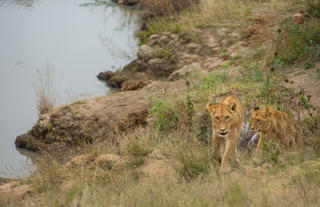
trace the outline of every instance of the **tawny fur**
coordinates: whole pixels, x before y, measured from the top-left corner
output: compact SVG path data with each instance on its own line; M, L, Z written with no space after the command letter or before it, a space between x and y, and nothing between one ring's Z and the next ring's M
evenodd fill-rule
M220 171L231 171L231 161L237 161L237 145L240 137L240 133L242 125L244 121L244 112L243 107L240 100L233 96L229 96L218 104L207 104L207 108L210 114L212 121L213 134L212 139L212 151L214 159L221 160Z
M295 148L301 149L303 144L303 138L302 140L301 130L295 120L288 115L287 113L275 110L269 108L265 110L261 110L258 108L252 110L252 120L251 129L255 132L260 132L260 138L257 147L256 152L259 153L261 152L262 143L264 139L265 140L271 139L278 144L280 148L284 149Z

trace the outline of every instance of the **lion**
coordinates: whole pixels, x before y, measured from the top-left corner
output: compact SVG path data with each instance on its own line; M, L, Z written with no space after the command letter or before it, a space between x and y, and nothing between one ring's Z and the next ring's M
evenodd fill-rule
M240 137L240 133L242 125L244 121L244 110L241 101L237 98L233 96L227 96L221 103L217 104L207 104L207 108L210 114L212 121L213 134L212 137L212 149L213 157L221 162L220 171L231 171L231 161L235 161L238 162L237 155L237 145ZM221 154L223 155L221 160Z
M256 150L257 153L260 154L263 140L267 140L271 139L283 149L288 149L293 147L301 150L303 143L303 138L302 140L301 130L295 120L288 115L287 113L275 110L271 108L265 110L261 110L258 106L257 108L252 109L252 117L251 130L257 133L260 133L260 136Z

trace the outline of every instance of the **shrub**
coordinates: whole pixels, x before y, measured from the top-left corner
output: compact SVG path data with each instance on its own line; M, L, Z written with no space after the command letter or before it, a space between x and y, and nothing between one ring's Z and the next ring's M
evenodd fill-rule
M281 63L286 65L294 63L297 61L301 61L306 60L310 62L316 60L320 58L320 35L319 37L320 30L319 22L315 21L311 22L300 25L301 24L293 24L291 21L287 20L278 31L279 32L279 36L278 40L276 44L276 54L275 60Z
M139 130L129 136L125 137L121 144L121 148L122 154L128 155L129 157L127 164L128 166L133 167L135 168L140 166L144 163L144 159L147 155L153 151L154 139L154 138L151 133L143 129Z
M266 162L269 162L273 164L279 164L280 160L279 158L280 152L280 151L278 147L274 142L275 141L270 140L269 141L265 141L262 146L262 160Z
M177 129L178 125L178 117L177 117L175 108L174 104L171 103L167 101L157 101L152 108L152 115L155 119L154 123L155 129L155 130L160 132L165 131L171 130L173 129Z
M316 17L320 17L320 1L316 0L308 0L307 2L308 8L308 12L312 15Z
M167 156L172 160L172 166L176 171L178 175L189 181L201 175L206 175L211 168L212 163L210 153L206 147L196 142L179 141L178 143L171 143L171 145L165 147L164 151Z

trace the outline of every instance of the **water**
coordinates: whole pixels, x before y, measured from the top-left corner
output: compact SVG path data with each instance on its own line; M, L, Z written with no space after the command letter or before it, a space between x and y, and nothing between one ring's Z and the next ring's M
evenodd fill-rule
M24 166L30 162L29 158L19 153L16 149L14 143L16 136L27 132L37 120L38 115L37 106L36 88L38 84L39 77L51 71L51 86L57 93L57 105L68 103L73 100L105 95L109 90L104 83L98 81L96 75L101 71L121 68L135 58L138 42L134 35L139 25L137 11L127 8L119 7L109 2L108 5L95 5L89 0L0 0L0 127L0 177L22 176L27 172Z

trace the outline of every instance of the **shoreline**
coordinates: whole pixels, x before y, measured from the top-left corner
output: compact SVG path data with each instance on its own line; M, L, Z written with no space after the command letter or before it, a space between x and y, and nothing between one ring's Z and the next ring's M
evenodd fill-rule
M210 7L206 4L187 12L179 14L173 18L160 18L150 23L154 31L145 30L145 38L138 51L137 59L133 61L117 72L107 71L98 74L98 78L120 91L102 97L80 101L56 108L40 116L38 121L27 134L18 139L18 145L40 152L40 157L45 160L37 179L21 183L26 189L23 194L32 201L39 196L39 204L53 198L62 198L62 202L92 204L91 198L108 198L107 203L124 206L134 203L143 206L168 201L172 206L200 204L222 204L226 206L234 204L235 198L245 206L251 204L255 206L268 201L272 206L281 201L284 206L294 202L300 203L317 201L318 185L310 185L308 178L318 183L319 167L319 139L320 132L317 125L320 114L320 80L317 76L320 65L319 60L313 60L313 67L306 69L304 60L279 64L281 55L288 54L286 38L282 41L281 31L287 35L292 30L284 31L278 29L287 21L294 26L303 28L304 23L298 22L293 18L299 10L288 2L280 7L289 11L284 17L283 11L276 10L271 3L252 3L235 7L242 16L231 16L235 13L212 13L212 9L220 10L230 5L216 5L209 1ZM220 162L212 159L211 149L212 127L211 117L206 108L206 103L218 103L229 95L234 95L241 100L245 113L245 120L238 143L239 163L235 163L231 172L219 173ZM273 142L265 144L264 154L258 158L254 153L257 143L251 142L254 135L250 128L251 110L257 106L263 108L270 107L287 113L296 120L303 133L304 143L304 151L283 151ZM301 200L298 196L301 183L312 191L311 200ZM182 204L177 203L182 196L191 199ZM147 199L142 196L154 191ZM272 198L265 197L264 193L272 194ZM220 22L211 22L217 19L227 20ZM283 52L273 45L280 45ZM300 179L297 187L294 179ZM284 192L273 191L278 188ZM309 21L307 16L303 21ZM199 14L197 9L204 12ZM70 199L70 194L75 196Z

